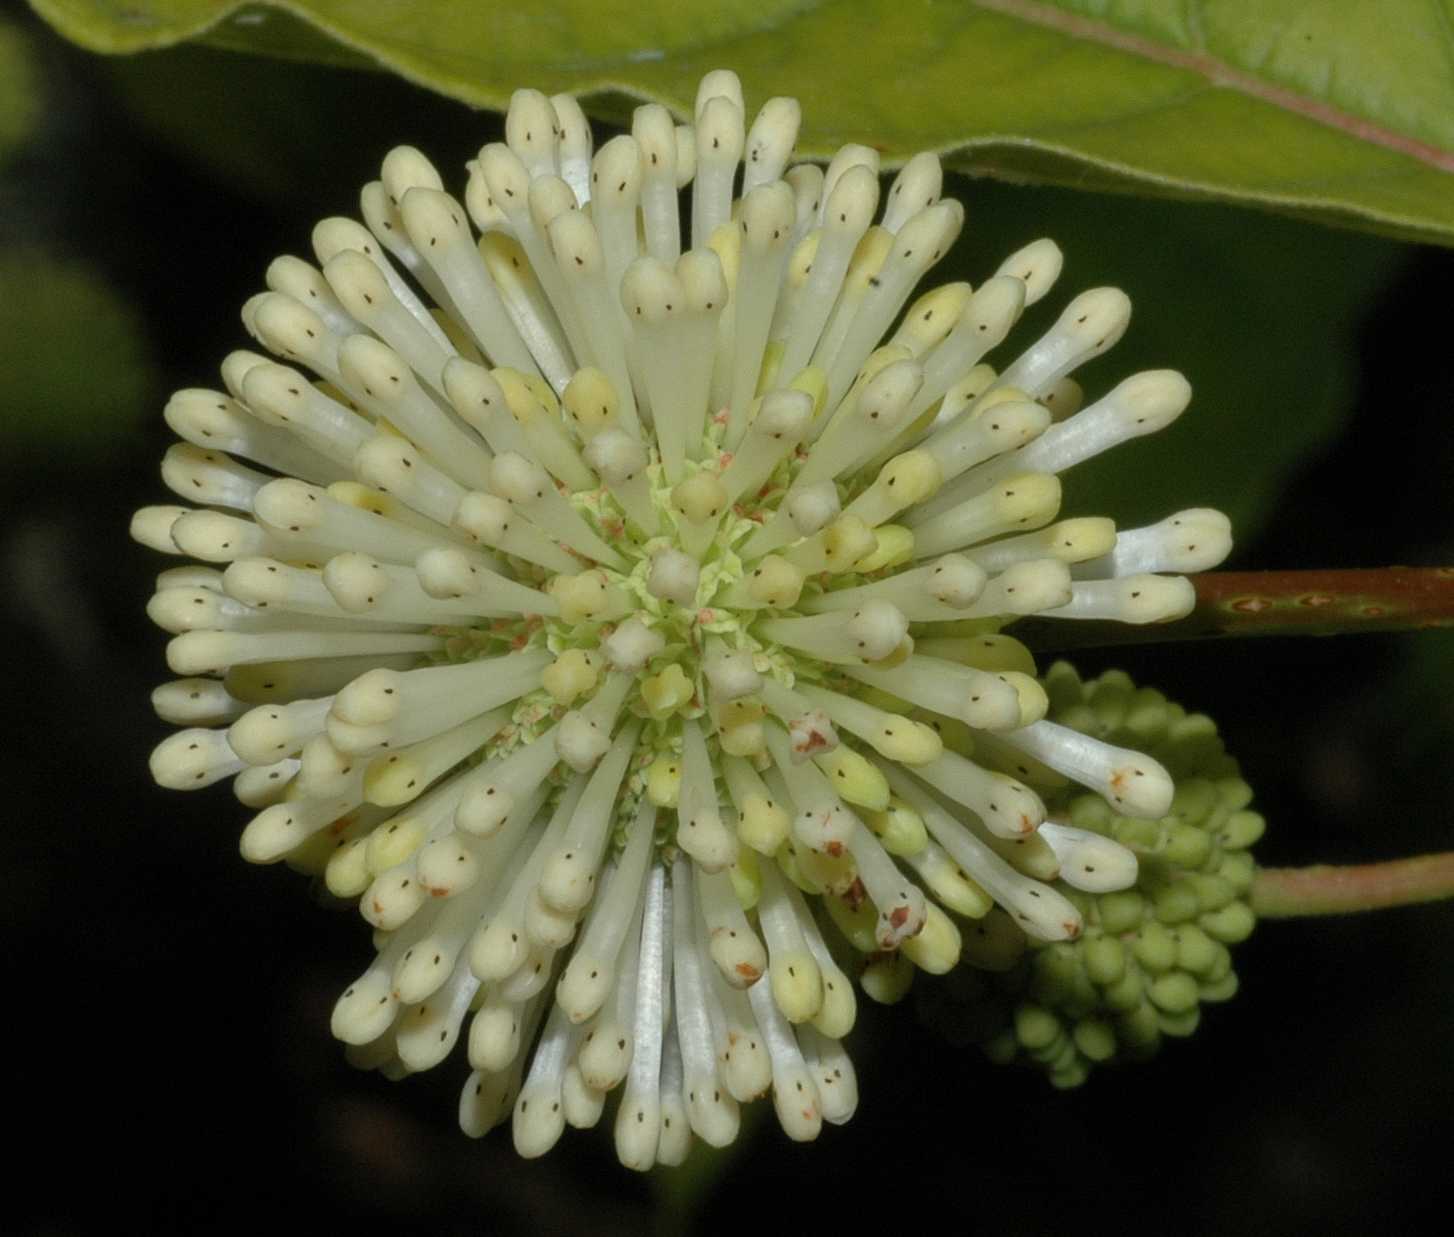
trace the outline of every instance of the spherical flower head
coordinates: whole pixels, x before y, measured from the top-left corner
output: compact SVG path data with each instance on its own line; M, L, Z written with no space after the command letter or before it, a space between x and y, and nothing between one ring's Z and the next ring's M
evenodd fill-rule
M314 871L376 929L377 956L339 999L331 1022L355 1062L397 1076L435 1066L464 1038L470 1066L459 1121L474 1136L508 1120L521 1155L543 1154L568 1126L596 1125L615 1090L615 1148L629 1168L680 1161L693 1136L718 1146L736 1137L740 1105L768 1095L788 1136L804 1140L853 1115L857 1086L843 1040L855 1020L855 989L893 1001L915 973L954 970L978 926L1002 923L1022 941L1075 942L1087 924L1081 905L1050 881L1081 864L1081 887L1109 895L1137 881L1137 847L1116 834L1049 818L1042 783L1081 785L1120 818L1161 819L1174 805L1172 776L1152 755L1047 717L1054 686L1003 627L1022 616L1162 622L1191 608L1187 571L1215 565L1231 546L1225 518L1198 508L1131 531L1100 517L1060 518L1061 472L1181 414L1191 388L1171 370L1135 374L1084 406L1072 373L1124 333L1131 305L1115 288L1080 292L1039 341L1001 349L1024 308L1052 292L1062 263L1053 241L1031 241L982 283L919 287L954 244L964 219L933 154L914 157L885 188L873 150L848 145L825 168L790 164L800 114L795 100L769 99L749 124L735 74L704 78L690 125L652 104L599 150L575 101L522 90L512 99L504 141L481 149L459 199L418 150L396 148L361 197L362 220L325 219L312 234L316 263L279 257L242 318L261 348L225 358L222 391L181 390L165 412L182 441L166 454L162 478L187 504L139 511L132 532L152 548L201 561L163 572L148 611L173 637L156 710L181 729L157 748L151 766L163 786L198 789L226 777L254 815L241 834L244 857Z

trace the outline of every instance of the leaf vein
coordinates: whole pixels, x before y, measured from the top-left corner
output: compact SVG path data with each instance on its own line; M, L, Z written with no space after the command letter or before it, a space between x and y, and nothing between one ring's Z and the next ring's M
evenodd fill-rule
M1320 100L1262 79L1203 52L1189 52L1115 28L1102 21L1066 12L1040 0L971 0L978 7L1024 23L1044 28L1071 39L1082 39L1161 66L1201 75L1214 87L1231 90L1372 145L1383 147L1445 172L1454 172L1454 152L1386 127Z

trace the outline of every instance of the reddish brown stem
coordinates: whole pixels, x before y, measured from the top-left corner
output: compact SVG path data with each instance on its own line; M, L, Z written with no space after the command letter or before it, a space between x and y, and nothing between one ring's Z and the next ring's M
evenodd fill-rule
M1454 853L1441 853L1379 863L1346 866L1316 865L1304 868L1261 869L1250 892L1252 908L1260 917L1283 918L1341 914L1429 902L1454 897Z
M1326 635L1359 632L1387 632L1454 627L1454 567L1417 568L1387 567L1383 568L1252 572L1211 572L1191 577L1197 593L1197 606L1187 618L1164 624L1137 626L1118 623L1028 619L1014 625L1013 634L1037 650L1050 651L1121 644L1192 640L1218 637L1280 635Z

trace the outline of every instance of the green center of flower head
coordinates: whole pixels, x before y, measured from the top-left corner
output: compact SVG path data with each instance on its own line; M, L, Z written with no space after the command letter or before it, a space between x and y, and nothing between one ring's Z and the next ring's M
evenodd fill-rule
M1059 518L1061 472L1181 414L1191 388L1172 370L1134 374L1085 406L1071 372L1109 349L1128 326L1129 299L1107 287L1074 296L1045 336L997 365L988 360L1027 306L1051 292L1062 262L1052 241L1032 241L976 287L957 281L915 296L920 278L949 252L964 219L931 154L913 158L883 192L873 151L850 145L824 169L790 165L798 104L771 99L749 128L735 75L707 76L691 127L652 105L598 151L573 99L518 92L503 142L482 149L461 205L418 150L397 148L361 198L366 224L326 219L313 233L320 268L281 257L243 316L276 360L241 350L223 362L224 391L177 392L166 417L184 441L167 453L163 480L194 507L148 507L132 523L143 543L203 561L163 573L149 613L174 636L157 711L184 728L156 748L151 767L163 785L193 789L234 774L238 798L259 810L241 834L243 855L315 870L376 929L377 957L337 1002L332 1025L360 1063L403 1074L439 1063L470 1026L461 1122L473 1134L509 1118L522 1154L543 1153L569 1124L593 1125L617 1088L616 1150L632 1168L680 1158L692 1133L718 1146L736 1136L739 1104L770 1091L783 1129L800 1139L852 1114L857 1088L842 1040L855 1018L854 987L895 1000L915 971L952 971L990 926L1033 950L1103 935L1102 896L1127 891L1163 858L1160 844L1073 814L1063 788L1082 785L1119 820L1162 821L1176 802L1168 767L1122 735L1060 720L1028 650L1000 629L1021 616L1154 622L1186 613L1193 591L1180 572L1215 565L1231 546L1226 518L1198 508L1128 531L1103 518ZM1023 1041L1072 1077L1062 1042L1022 1013ZM1190 942L1186 965L1216 992L1218 961ZM1041 1001L1048 1016L1092 1017L1074 982L1069 1005ZM1180 980L1152 992L1163 1015L1188 993Z

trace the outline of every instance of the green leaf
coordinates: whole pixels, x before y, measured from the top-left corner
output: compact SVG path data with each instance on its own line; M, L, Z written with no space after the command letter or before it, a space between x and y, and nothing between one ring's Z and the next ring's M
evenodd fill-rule
M14 23L0 19L0 166L4 163L13 150L25 141L33 127L38 110L37 87L27 39Z
M1059 0L672 0L613 7L608 16L594 0L521 0L490 7L444 0L280 0L243 6L236 0L31 0L63 34L99 52L131 52L199 37L235 49L353 64L370 60L451 97L499 109L519 84L596 95L598 106L619 115L623 95L688 107L701 72L724 65L738 69L752 98L791 91L809 102L800 148L821 155L845 140L870 140L892 160L924 147L942 150L959 167L1003 177L1173 196L1222 198L1404 236L1454 244L1454 76L1448 72L1454 33L1449 0Z
M102 451L144 414L153 415L154 377L136 316L131 307L90 266L31 250L0 250L0 287L14 292L0 297L0 406L6 413L0 420L0 448L10 465L30 452L64 455L73 451Z

